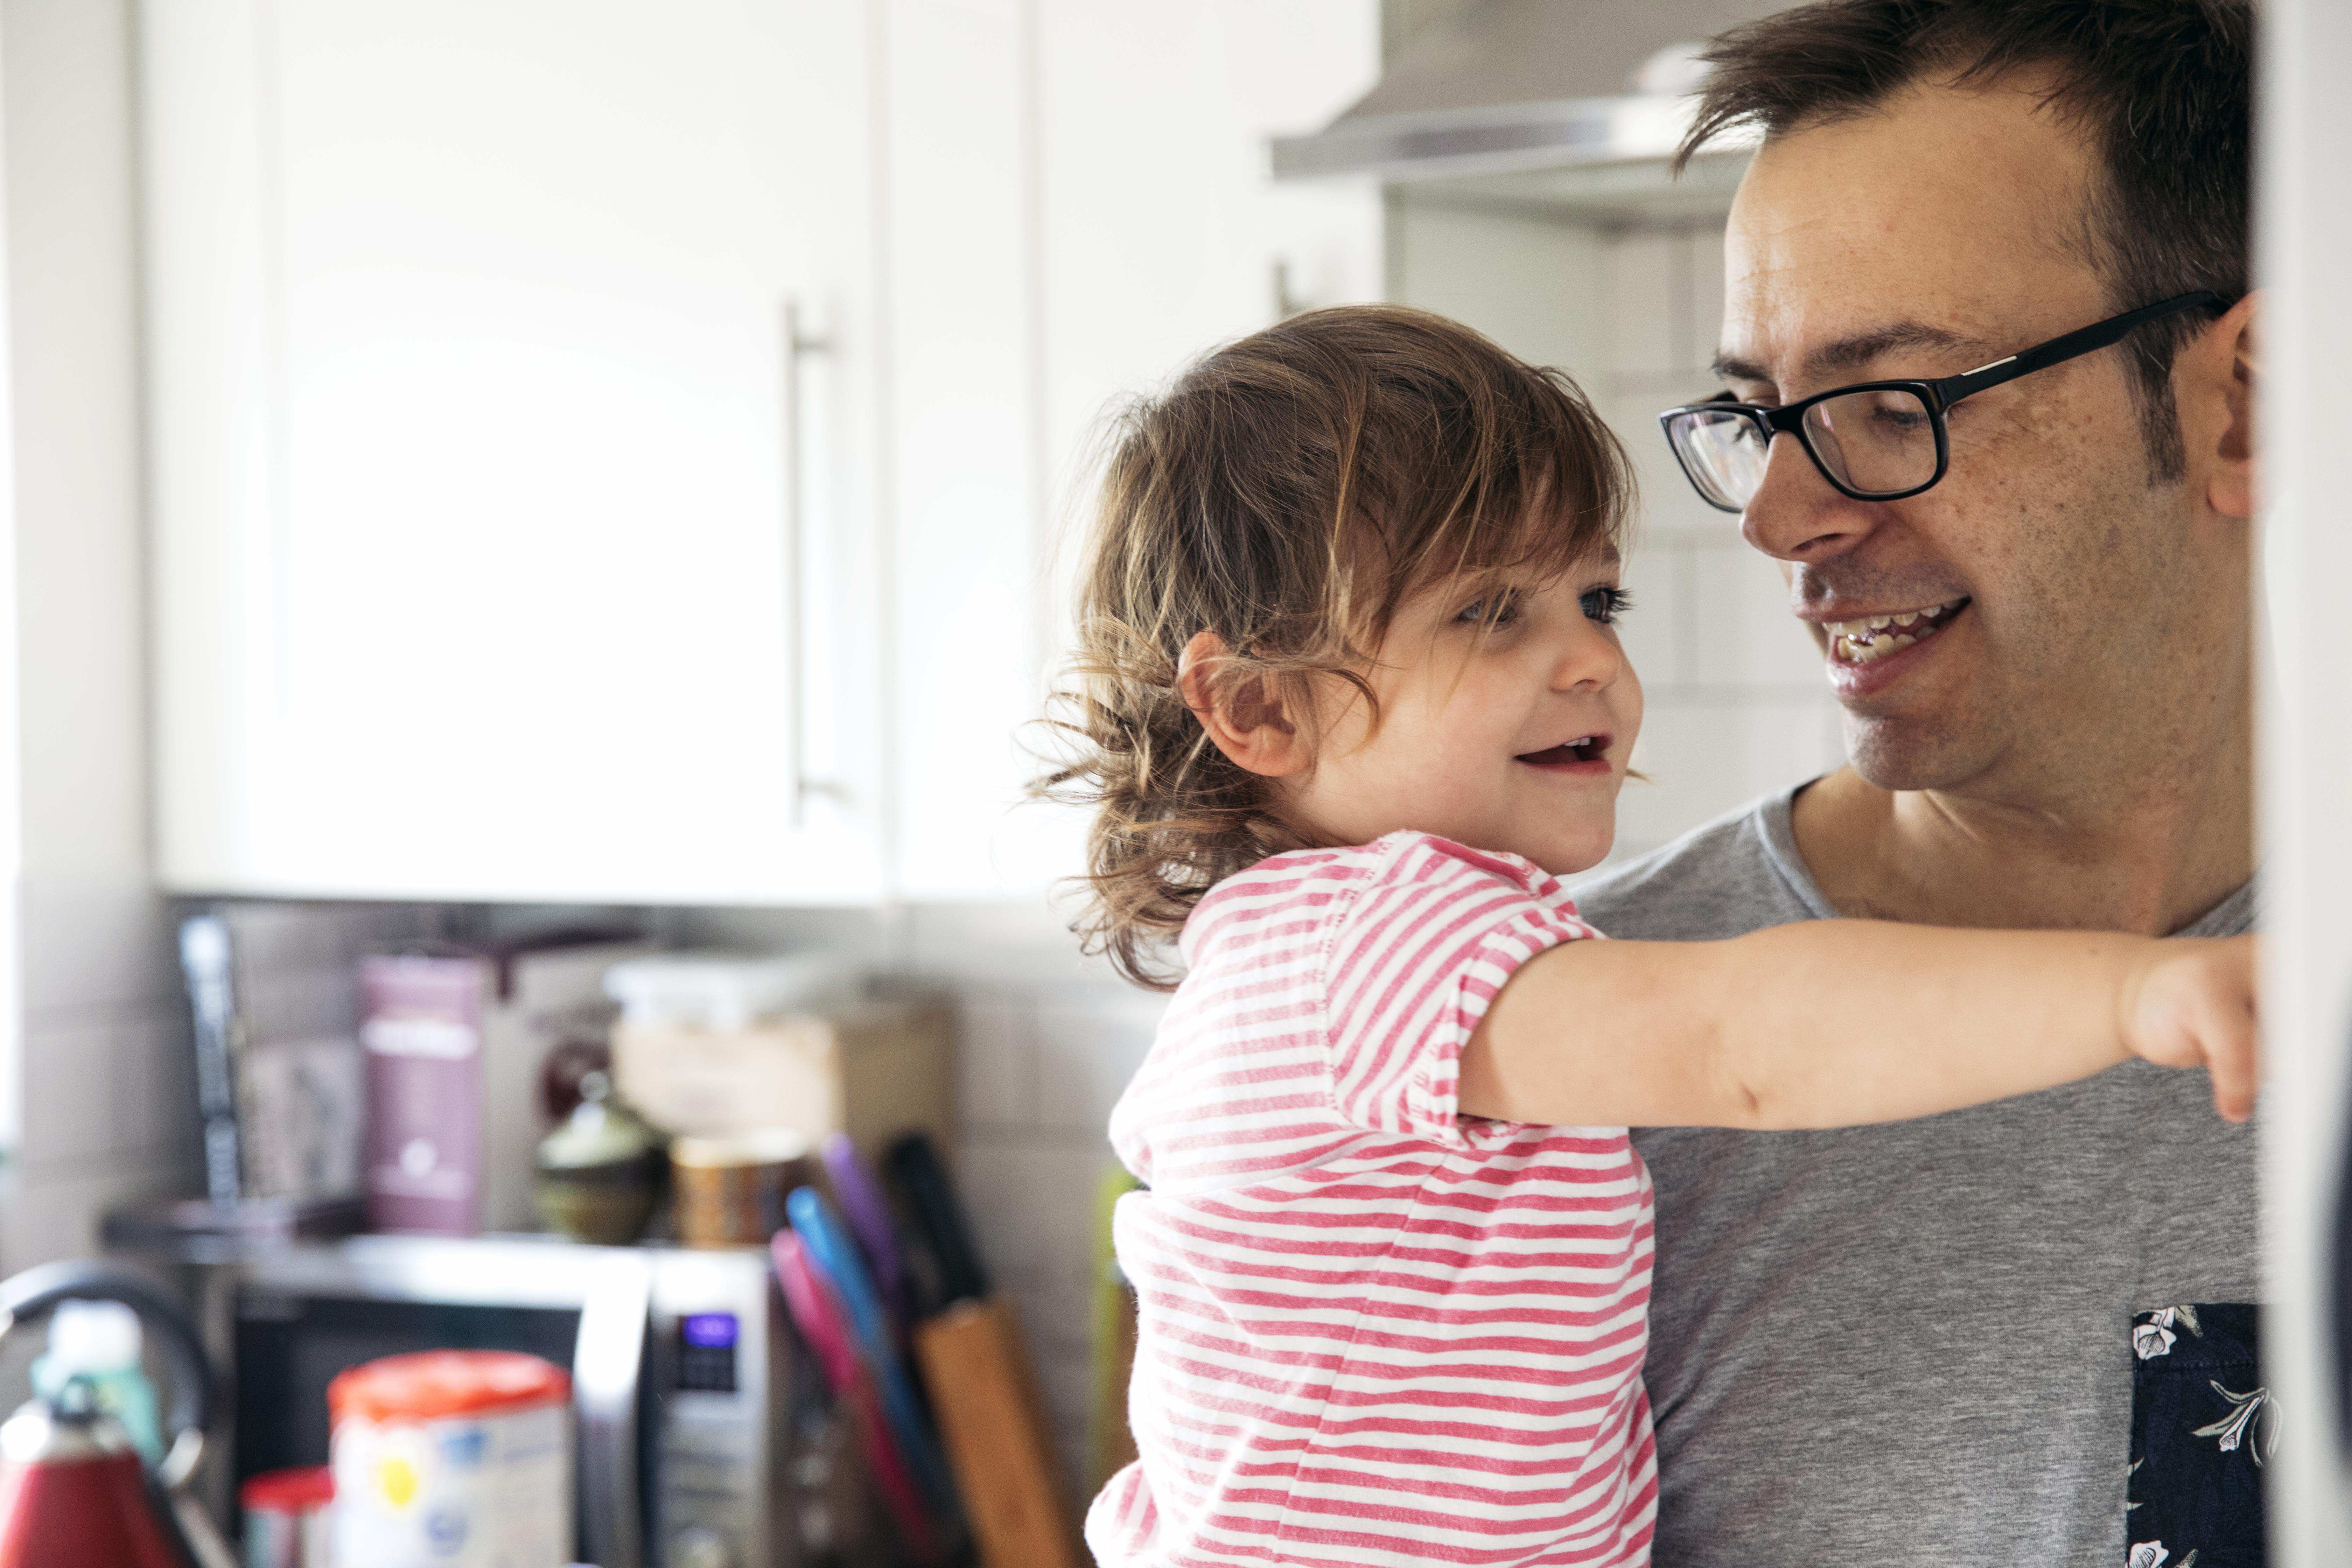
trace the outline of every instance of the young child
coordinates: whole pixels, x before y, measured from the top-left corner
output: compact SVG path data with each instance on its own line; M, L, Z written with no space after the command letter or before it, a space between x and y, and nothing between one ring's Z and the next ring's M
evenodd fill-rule
M1645 1563L1655 1489L1643 1365L1652 1200L1627 1125L1819 1128L1916 1117L2071 1081L2126 1059L2210 1068L2221 1114L2246 1116L2254 1083L2251 945L2084 933L1939 931L1860 921L1805 922L1713 944L1609 942L1580 921L1556 878L1602 858L1641 713L1641 691L1613 630L1629 477L1622 450L1571 384L1439 318L1395 307L1311 312L1209 354L1119 430L1090 545L1070 726L1084 752L1055 783L1096 803L1088 932L1132 978L1163 986L1156 949L1179 931L1184 972L1152 1052L1112 1117L1115 1146L1149 1189L1120 1201L1116 1247L1143 1309L1129 1415L1140 1456L1092 1505L1087 1538L1105 1566Z

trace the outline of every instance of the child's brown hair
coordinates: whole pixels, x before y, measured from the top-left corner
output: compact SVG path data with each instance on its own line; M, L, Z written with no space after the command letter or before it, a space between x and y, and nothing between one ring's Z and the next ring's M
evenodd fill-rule
M1399 607L1413 593L1450 580L1464 588L1504 569L1548 575L1622 541L1632 498L1632 471L1621 445L1564 373L1526 365L1473 330L1434 314L1399 306L1360 305L1309 311L1208 353L1162 395L1132 406L1116 424L1080 581L1076 647L1057 704L1078 753L1038 785L1040 792L1097 807L1088 842L1090 903L1076 928L1128 977L1158 989L1171 985L1159 952L1215 882L1303 839L1275 813L1267 781L1234 764L1208 742L1179 688L1180 659L1197 633L1213 631L1227 649L1210 677L1221 693L1257 683L1294 720L1313 720L1316 676L1337 678L1371 701L1365 676Z

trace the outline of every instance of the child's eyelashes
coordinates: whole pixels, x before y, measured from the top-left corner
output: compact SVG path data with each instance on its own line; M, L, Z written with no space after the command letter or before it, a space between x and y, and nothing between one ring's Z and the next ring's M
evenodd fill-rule
M1620 587L1605 585L1590 589L1580 596L1580 607L1586 617L1599 624L1611 625L1633 606L1633 595Z
M1461 607L1454 618L1456 624L1498 630L1514 625L1525 616L1520 594L1515 590L1499 590ZM1625 590L1612 585L1599 585L1584 591L1577 600L1580 612L1587 618L1601 625L1611 625L1633 605L1633 595Z
M1513 623L1518 616L1517 595L1512 591L1500 590L1472 603L1462 609L1455 617L1457 624L1483 626L1490 628L1499 628Z

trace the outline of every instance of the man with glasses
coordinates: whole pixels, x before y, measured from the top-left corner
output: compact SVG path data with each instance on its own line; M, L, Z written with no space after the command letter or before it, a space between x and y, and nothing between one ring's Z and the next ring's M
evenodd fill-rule
M1667 440L1694 487L1781 568L1844 713L1850 767L1720 822L1583 891L1587 916L1622 938L1708 940L1802 918L1869 917L1950 925L2231 934L2251 926L2253 302L2248 293L2249 12L2231 0L1825 0L1773 15L1718 39L1688 151L1743 126L1764 133L1729 222L1720 395L1663 415ZM1816 1134L1659 1130L1636 1136L1657 1182L1657 1261L1648 1372L1660 1456L1659 1564L2135 1564L2258 1563L2271 1396L2253 1361L2258 1282L2253 1136L2214 1118L2198 1083L2129 1066L2071 1088L1917 1122Z

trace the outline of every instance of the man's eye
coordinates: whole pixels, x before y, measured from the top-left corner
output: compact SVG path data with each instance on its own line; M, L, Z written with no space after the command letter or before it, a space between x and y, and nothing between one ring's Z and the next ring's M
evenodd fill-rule
M1586 617L1601 625L1613 625L1618 618L1633 607L1633 600L1630 593L1614 585L1591 588L1580 596L1580 608Z

